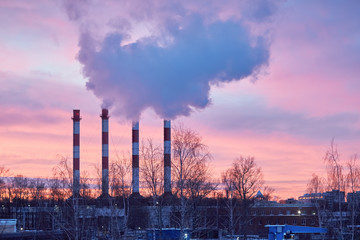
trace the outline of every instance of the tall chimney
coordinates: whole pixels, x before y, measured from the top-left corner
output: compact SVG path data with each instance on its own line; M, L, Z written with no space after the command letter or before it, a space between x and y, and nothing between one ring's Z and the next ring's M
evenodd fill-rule
M80 119L81 121L80 114L80 110L73 110L73 118L72 116L73 124L73 196L79 196L80 192L80 170L79 172L80 166Z
M108 160L109 152L108 142L109 136L108 132L109 130L109 124L108 120L109 118L108 113L108 109L102 109L102 115L100 116L102 119L102 196L106 196L105 197L109 195L109 170L108 165L109 167L109 158Z
M133 194L138 195L139 193L139 122L137 121L133 121L132 124L132 180L133 190Z
M171 195L171 121L169 120L164 120L164 195Z

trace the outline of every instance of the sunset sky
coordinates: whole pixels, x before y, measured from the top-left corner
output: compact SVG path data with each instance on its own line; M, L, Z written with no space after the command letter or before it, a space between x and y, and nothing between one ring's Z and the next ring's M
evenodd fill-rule
M222 172L231 166L233 160L240 156L254 156L257 163L262 169L266 184L276 189L274 194L282 198L297 197L305 193L307 184L313 172L325 176L324 156L333 138L344 163L360 150L360 1L312 1L225 0L221 1L129 0L30 1L24 0L0 0L0 7L0 157L2 165L10 169L13 175L22 174L29 177L51 177L53 168L62 156L72 160L72 109L81 109L81 169L89 172L91 177L95 177L94 166L101 164L101 107L109 107L110 117L110 162L117 155L131 152L131 120L140 118L140 139L152 138L158 145L162 144L164 118L172 119L173 126L180 123L199 132L213 156L211 163L214 178L219 179Z

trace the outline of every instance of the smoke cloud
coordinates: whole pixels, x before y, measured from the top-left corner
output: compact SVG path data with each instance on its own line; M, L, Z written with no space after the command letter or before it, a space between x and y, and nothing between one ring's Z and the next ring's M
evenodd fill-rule
M83 74L88 80L86 87L103 101L103 107L110 107L113 114L120 115L130 119L138 119L143 111L148 108L152 109L162 118L172 119L182 115L187 116L195 109L204 109L210 104L209 93L212 84L240 80L251 75L256 74L260 67L267 65L269 57L269 47L266 40L262 36L253 37L247 26L241 21L233 19L207 21L198 14L190 14L186 16L186 21L170 21L163 24L161 34L143 36L129 43L129 33L122 31L107 33L100 42L91 31L82 31L80 37L78 58L83 66Z

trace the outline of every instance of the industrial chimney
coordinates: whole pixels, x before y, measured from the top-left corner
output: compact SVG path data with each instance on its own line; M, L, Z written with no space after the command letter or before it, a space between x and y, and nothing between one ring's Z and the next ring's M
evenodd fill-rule
M164 195L171 195L171 121L169 120L164 120Z
M80 110L73 110L73 118L72 116L73 124L73 195L74 197L78 197L80 193L80 170L79 172L80 166L80 119L81 121L80 114Z
M139 195L139 122L137 121L133 121L132 124L132 181L133 191L133 195Z
M109 152L108 142L109 136L108 132L109 130L109 124L108 120L109 118L108 113L108 109L102 109L102 115L99 116L102 118L102 196L106 198L109 194L109 158L108 160Z

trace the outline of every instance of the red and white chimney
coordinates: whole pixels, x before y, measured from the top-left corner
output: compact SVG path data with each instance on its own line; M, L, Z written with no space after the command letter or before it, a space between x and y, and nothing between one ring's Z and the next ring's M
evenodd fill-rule
M139 193L139 122L137 121L133 121L132 124L132 180L133 194L138 195Z
M109 194L109 157L108 159L109 153L109 147L108 143L109 135L109 122L108 109L102 109L102 115L100 116L102 119L102 195L104 196L108 196Z
M74 108L73 113L73 118L72 116L73 124L73 196L79 196L80 192L80 141L80 119L81 121L80 114L80 110L75 110Z
M171 121L169 120L164 120L164 195L171 195Z

